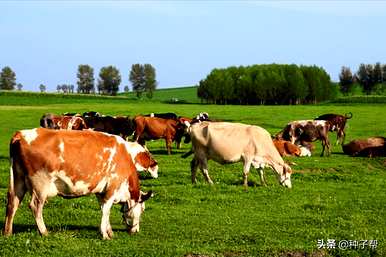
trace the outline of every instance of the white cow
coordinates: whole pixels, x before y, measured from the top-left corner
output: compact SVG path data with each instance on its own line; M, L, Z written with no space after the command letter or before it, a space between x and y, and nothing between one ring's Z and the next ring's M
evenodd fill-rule
M269 166L274 170L281 185L291 188L291 176L292 170L283 160L274 145L270 135L266 130L261 127L237 123L219 122L205 122L194 124L188 129L192 140L192 150L190 153L194 152L194 157L191 163L191 173L192 183L196 183L196 171L199 166L208 183L213 183L209 176L206 162L210 159L222 164L243 161L244 165L243 172L244 182L244 186L247 187L247 179L251 165L258 170L262 184L266 186L263 170L264 166ZM190 155L188 153L183 156Z

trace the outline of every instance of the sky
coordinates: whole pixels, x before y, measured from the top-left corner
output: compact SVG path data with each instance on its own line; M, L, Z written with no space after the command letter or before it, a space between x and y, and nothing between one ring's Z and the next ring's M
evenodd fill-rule
M233 66L276 63L284 64L315 65L323 67L334 81L338 81L341 67L348 66L355 73L360 63L386 63L386 1L214 1L176 1L0 1L0 69L9 65L16 73L17 83L23 84L23 90L39 91L39 84L46 84L48 91L54 91L58 84L77 84L76 72L79 64L90 64L94 69L94 76L97 81L100 68L111 64L119 69L122 77L121 91L126 84L131 88L128 78L131 65L137 63L150 63L155 67L159 88L165 88L196 85L209 74L212 69Z

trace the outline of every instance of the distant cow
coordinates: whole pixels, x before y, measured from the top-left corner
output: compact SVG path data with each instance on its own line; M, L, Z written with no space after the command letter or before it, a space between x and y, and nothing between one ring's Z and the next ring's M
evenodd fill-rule
M337 140L336 144L343 144L345 139L345 128L346 122L347 120L352 118L352 116L353 116L351 112L348 113L344 115L332 114L324 114L314 119L317 120L324 120L328 121L331 125L330 127L330 131L336 131L337 133Z
M328 132L330 129L330 124L328 121L320 120L301 120L299 121L293 121L287 124L286 126L280 133L276 135L276 138L281 139L288 140L294 144L298 144L302 145L308 142L312 142L317 140L321 140L323 148L322 151L321 156L323 156L326 148L327 148L327 155L330 155L330 145L328 137Z
M177 119L177 115L174 113L170 113L171 112L167 113L153 113L145 115L142 116L149 117L154 117L166 119Z
M386 156L386 138L384 137L369 137L371 138L364 139L354 140L349 143L342 146L343 152L346 154L353 156L371 157Z
M10 159L11 163L7 205L4 234L11 236L14 216L19 205L28 190L31 194L31 201L29 206L34 216L40 235L48 235L43 219L43 207L48 198L58 195L67 198L72 198L92 194L96 195L100 203L102 211L102 218L100 228L103 239L111 239L113 234L109 219L110 209L114 203L119 203L123 206L125 220L128 225L128 219L132 219L132 226L129 231L133 233L139 231L139 222L140 216L144 209L144 202L151 194L141 195L137 170L147 170L156 178L158 168L157 163L143 147L133 142L127 142L118 136L91 131L73 131L53 130L38 128L39 129L24 130L16 132L10 142Z
M105 132L111 134L118 135L125 139L133 134L134 130L134 124L133 120L129 117L120 116L116 117L106 116L85 116L84 119L88 128L98 131Z
M299 146L295 145L288 141L279 139L273 139L274 146L275 146L279 153L282 157L287 156L301 156L302 152Z
M69 113L66 113L62 115L57 115L48 113L48 114L43 115L41 119L40 120L40 126L44 128L57 129L74 130L78 130L87 129L87 125L83 119L79 114L73 115Z
M204 122L193 124L190 128L190 133L192 140L192 152L194 152L194 157L191 163L191 173L192 183L196 183L196 173L197 167L199 167L208 183L213 184L208 174L207 161L211 159L222 164L242 161L244 164L243 172L244 182L244 186L248 187L247 179L251 165L258 170L262 184L266 184L264 177L263 168L268 165L277 173L277 177L281 185L291 188L291 176L292 170L283 160L274 145L269 133L261 127L237 123L219 122Z
M180 144L182 138L184 134L184 125L176 120L172 119L166 119L154 117L138 116L134 118L135 127L134 140L138 142L142 145L145 145L145 141L159 139L164 138L166 142L166 146L168 154L171 154L171 145L173 141L177 141L177 145Z
M40 120L40 126L44 128L57 129L59 129L58 123L62 117L61 115L56 115L51 113L47 113L43 115Z

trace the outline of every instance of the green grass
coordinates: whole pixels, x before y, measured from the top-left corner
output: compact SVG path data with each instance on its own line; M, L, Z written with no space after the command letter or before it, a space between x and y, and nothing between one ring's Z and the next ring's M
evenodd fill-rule
M178 103L180 102L185 103L199 103L200 101L196 94L197 90L197 86L193 86L189 87L168 88L164 89L157 89L154 93L153 97L151 101L169 102L175 100L179 100L175 102ZM136 96L134 92L128 92L130 93L126 93L120 94L127 96L127 97L132 99L136 99ZM143 100L144 101L148 100L147 99L144 95Z
M192 186L190 180L190 158L184 159L179 157L191 147L185 144L181 150L174 149L171 156L166 155L164 140L148 142L148 146L158 161L160 169L158 179L151 179L146 175L141 175L142 190L155 190L156 195L146 203L146 210L142 216L140 231L137 235L129 235L121 221L119 207L115 206L111 213L111 223L115 234L112 241L101 241L98 229L102 213L94 196L68 200L56 197L49 200L44 209L45 222L50 233L48 237L42 237L38 234L31 212L28 208L29 195L17 212L14 224L15 234L8 238L0 237L0 256L298 256L313 252L319 256L386 256L386 192L385 188L386 174L386 158L353 158L343 155L340 147L334 145L332 157L318 157L321 150L319 142L314 156L309 158L288 158L294 162L292 180L293 188L289 190L279 186L273 172L267 168L266 173L269 187L261 187L257 173L252 170L249 180L251 185L246 192L242 186L241 163L223 166L209 161L209 172L216 185L210 186L205 183L202 175L198 174L198 185ZM9 173L8 154L8 143L15 130L38 127L41 114L48 112L81 112L89 110L99 111L106 114L121 114L130 115L153 112L173 112L190 117L205 110L214 118L221 120L254 124L264 127L271 133L277 133L290 120L314 118L320 114L332 112L341 113L352 112L354 116L348 123L346 140L378 135L386 136L385 104L365 105L275 106L224 106L189 104L172 105L156 101L125 101L104 99L102 105L99 99L54 103L42 98L39 104L26 104L0 105L0 212L5 213L6 196ZM318 251L317 239L356 240L375 239L379 241L377 249ZM331 141L335 142L335 135L331 134Z

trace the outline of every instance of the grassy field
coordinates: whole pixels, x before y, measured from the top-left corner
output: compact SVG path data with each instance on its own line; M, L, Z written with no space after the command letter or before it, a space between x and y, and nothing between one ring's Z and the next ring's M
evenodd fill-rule
M99 229L101 214L96 198L92 196L68 200L57 197L50 199L44 209L45 222L50 233L48 237L41 237L38 233L28 203L30 197L26 197L16 216L14 226L15 234L8 238L0 237L0 256L307 256L369 256L386 256L386 192L385 188L386 174L386 158L353 158L343 155L340 147L334 145L332 157L318 157L321 149L319 142L314 156L287 160L294 162L292 180L293 188L289 190L279 186L272 171L266 169L269 187L261 187L257 173L252 171L249 180L251 185L247 191L243 190L241 164L235 164L223 166L210 161L209 172L216 185L210 186L205 183L202 174L198 174L198 184L193 186L190 181L190 158L184 160L179 156L191 147L184 144L182 149L173 151L171 156L166 155L164 140L147 143L159 163L159 179L152 179L146 175L141 175L142 188L146 191L152 189L156 194L154 198L148 201L142 218L140 232L136 235L129 235L125 229L118 206L114 207L111 214L111 223L115 234L113 240L107 241L100 240ZM386 118L384 114L386 104L294 106L224 106L189 104L165 104L159 99L153 102L103 99L91 100L68 100L55 102L42 96L39 100L8 101L5 96L0 96L0 210L4 214L9 173L8 144L14 130L37 127L42 113L80 112L92 110L108 114L118 114L131 115L154 112L175 112L180 115L191 116L206 110L213 118L262 126L272 133L276 133L290 120L313 118L320 114L332 112L339 113L353 112L354 116L348 123L346 141L377 135L386 136ZM378 246L374 249L366 245L363 249L318 249L317 241L335 239L337 243L344 240L377 240ZM331 141L335 142L335 135L331 135ZM0 225L4 225L2 218Z

